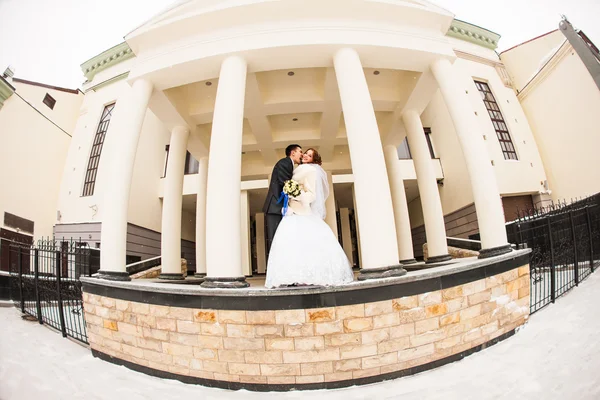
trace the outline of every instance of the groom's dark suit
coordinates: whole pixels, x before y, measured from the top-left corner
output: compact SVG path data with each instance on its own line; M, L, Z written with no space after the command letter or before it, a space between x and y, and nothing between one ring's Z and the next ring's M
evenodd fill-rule
M278 226L282 219L282 213L283 201L278 204L277 201L283 189L283 185L286 180L292 179L294 163L290 157L285 157L277 162L274 167L272 173L268 193L263 207L263 211L266 215L265 216L267 228L266 236L267 258L270 251L272 241Z

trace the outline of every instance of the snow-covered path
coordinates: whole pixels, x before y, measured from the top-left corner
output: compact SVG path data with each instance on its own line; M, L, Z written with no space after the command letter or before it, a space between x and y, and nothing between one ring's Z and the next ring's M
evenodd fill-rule
M513 337L497 345L473 355L459 362L413 376L373 385L328 391L273 393L232 392L183 384L177 381L161 380L95 359L91 355L90 351L33 322L23 321L14 308L0 308L0 400L59 399L158 399L162 400L175 399L293 399L302 397L336 399L478 399L600 399L600 273L595 273L578 287L552 305L534 315L528 324Z

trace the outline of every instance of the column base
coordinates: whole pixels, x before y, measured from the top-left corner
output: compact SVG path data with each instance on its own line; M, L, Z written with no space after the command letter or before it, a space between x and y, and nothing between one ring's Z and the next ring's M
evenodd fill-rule
M235 289L246 288L250 286L245 280L245 276L230 278L232 277L205 277L201 287L206 288L228 288Z
M512 251L512 247L509 243L505 245L491 248L484 249L480 249L478 258L483 259L493 257L511 252Z
M424 263L428 264L437 263L451 260L452 258L453 257L449 254L445 254L445 255L434 256L432 257L428 257L427 261Z
M165 280L183 280L185 279L182 273L161 273L158 278L158 279Z
M206 277L206 273L202 273L196 272L194 275L194 277L198 278L202 278Z
M374 279L380 279L394 277L399 277L404 275L408 272L400 265L396 265L394 266L384 267L378 268L362 269L357 278L360 281Z
M131 279L128 273L127 272L109 271L105 271L99 270L98 273L98 278L106 280L115 281L131 281Z
M400 260L400 264L405 265L413 264L417 263L417 260L415 258L411 258L411 259Z

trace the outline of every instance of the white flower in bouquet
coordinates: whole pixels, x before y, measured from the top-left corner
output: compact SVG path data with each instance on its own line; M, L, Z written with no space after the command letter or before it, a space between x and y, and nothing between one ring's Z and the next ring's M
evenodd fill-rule
M292 197L298 197L301 193L302 188L300 184L297 182L293 180L288 180L284 182L283 188L283 192L289 196Z

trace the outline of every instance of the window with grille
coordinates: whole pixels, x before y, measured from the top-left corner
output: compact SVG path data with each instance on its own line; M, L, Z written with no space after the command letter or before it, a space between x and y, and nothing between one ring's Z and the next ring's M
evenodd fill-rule
M104 108L94 139L94 140L90 154L88 165L85 177L82 196L89 196L93 195L101 153L106 134L115 105L115 103L108 105Z
M493 124L505 159L508 160L518 160L517 154L505 121L498 105L494 97L488 84L484 82L474 81L480 93L483 101Z

